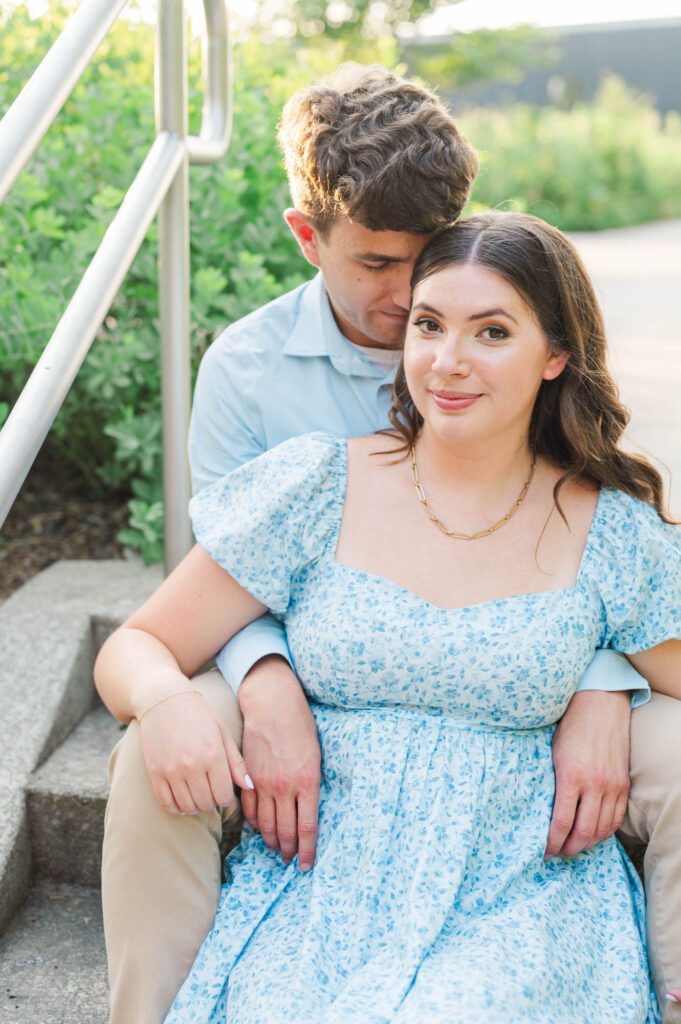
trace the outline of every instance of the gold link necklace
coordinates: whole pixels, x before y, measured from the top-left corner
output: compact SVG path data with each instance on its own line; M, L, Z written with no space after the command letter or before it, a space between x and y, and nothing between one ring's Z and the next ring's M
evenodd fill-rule
M510 510L501 519L491 526L472 534L462 533L450 530L432 511L419 478L417 466L415 444L410 447L411 454L412 474L413 481L419 500L424 506L431 521L447 536L462 540L476 540L491 534L505 525L515 514L525 498L534 475L537 459L533 456L529 474L518 497Z

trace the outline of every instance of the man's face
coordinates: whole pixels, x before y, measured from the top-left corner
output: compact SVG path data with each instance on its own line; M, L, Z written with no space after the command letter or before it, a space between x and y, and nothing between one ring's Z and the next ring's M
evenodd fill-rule
M320 268L334 314L342 333L352 342L366 347L397 348L401 346L410 303L409 282L415 261L432 235L390 231L374 231L348 219L338 219L321 236L298 211L287 211L287 220L309 262Z

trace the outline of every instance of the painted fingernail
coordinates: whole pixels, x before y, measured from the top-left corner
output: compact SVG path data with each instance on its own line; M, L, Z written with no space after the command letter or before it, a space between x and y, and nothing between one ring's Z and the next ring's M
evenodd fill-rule
M246 788L252 790L256 789L249 775L245 773L244 777L244 781Z
M678 1003L679 999L671 993L667 993L665 996L666 1001L670 1002L671 1003Z

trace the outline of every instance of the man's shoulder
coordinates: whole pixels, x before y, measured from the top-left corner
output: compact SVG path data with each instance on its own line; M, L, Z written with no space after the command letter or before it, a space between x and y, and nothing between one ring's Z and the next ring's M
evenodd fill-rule
M312 285L313 281L307 281L296 288L260 307L225 328L209 347L204 358L210 356L211 360L219 360L233 353L250 353L270 356L284 347L297 322L303 297L307 289Z

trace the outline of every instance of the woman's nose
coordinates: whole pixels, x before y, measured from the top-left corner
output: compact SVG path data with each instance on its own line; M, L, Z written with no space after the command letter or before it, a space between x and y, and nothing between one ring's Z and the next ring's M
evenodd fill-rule
M444 341L437 354L433 364L433 369L443 376L467 376L470 372L470 365L465 343L462 339L455 336L449 336Z

